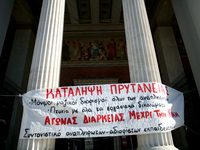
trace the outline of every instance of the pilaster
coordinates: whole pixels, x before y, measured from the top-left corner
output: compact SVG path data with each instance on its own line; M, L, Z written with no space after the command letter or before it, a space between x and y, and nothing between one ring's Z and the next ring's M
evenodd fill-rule
M193 1L189 0L172 0L172 3L176 17L184 43L190 63L191 67L194 77L199 94L200 96L200 69L199 65L200 51L199 49L200 45L200 17L199 19L200 8L199 10L200 1L194 0Z
M1 55L1 54L3 46L7 31L11 15L13 7L14 1L15 0L8 0L4 1L0 1L0 34L1 32L0 37L0 57Z
M4 83L4 87L12 92L16 93L16 95L20 93L25 93L26 91L28 79L28 75L30 70L32 54L34 46L35 37L31 29L17 29L15 33L13 44L9 60L7 69ZM21 98L17 97L15 97L13 104L12 116L11 119L7 141L6 143L7 149L16 149L17 147L18 137L20 128L20 124L22 111L22 106L20 102Z
M185 75L182 64L178 48L174 34L173 30L171 26L162 26L158 27L157 28L154 34L155 48L156 46L158 59L159 61L160 69L162 76L163 83L169 86L173 86L172 85L177 83L182 79L186 76Z

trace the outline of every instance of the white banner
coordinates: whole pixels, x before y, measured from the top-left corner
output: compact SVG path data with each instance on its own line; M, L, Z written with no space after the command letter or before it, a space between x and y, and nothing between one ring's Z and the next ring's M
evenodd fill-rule
M102 85L80 86L62 87L46 89L36 90L31 91L23 95L23 103L24 109L20 135L20 139L26 139L35 138L39 139L44 138L77 138L94 137L117 136L139 134L144 134L166 132L170 131L183 125L184 123L184 101L183 94L171 88L159 83L150 82L148 83L136 83L118 84Z

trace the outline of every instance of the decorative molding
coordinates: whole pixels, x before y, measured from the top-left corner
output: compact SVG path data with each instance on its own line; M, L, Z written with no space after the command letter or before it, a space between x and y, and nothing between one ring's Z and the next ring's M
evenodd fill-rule
M96 66L128 66L128 60L103 60L99 61L62 61L61 66L64 67L85 67L89 66L87 67Z
M77 85L75 86L80 85L92 85L105 84L118 83L119 79L120 78L105 78L103 79L73 79L74 85Z
M107 23L103 24L75 24L73 25L69 24L65 24L64 27L64 32L79 32L77 31L81 32L86 31L84 32L89 31L124 31L124 24L110 24Z
M77 38L75 37L82 38L86 38L107 37L111 38L118 37L125 37L125 30L124 25L123 23L115 24L111 24L106 23L102 24L72 24L74 25L69 24L65 24L64 27L64 38Z

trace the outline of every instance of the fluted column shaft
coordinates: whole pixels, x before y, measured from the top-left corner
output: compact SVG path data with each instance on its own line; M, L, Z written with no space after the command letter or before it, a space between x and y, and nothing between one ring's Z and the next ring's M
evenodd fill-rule
M63 34L64 14L65 0L43 0L41 14L37 34L36 40L32 62L29 78L28 84L27 91L32 90L46 88L59 87L60 67L61 58L62 44ZM20 139L18 145L18 149L21 150L27 149L28 150L53 150L55 146L55 139L47 139L37 140L39 139L24 140Z
M126 38L127 44L127 49L129 65L129 69L131 82L161 82L161 81L155 50L153 43L152 37L148 20L145 5L144 0L122 0L124 17L125 29ZM173 144L172 136L170 131L166 133L153 134L139 135L137 136L138 146L138 150L151 150L155 149L164 150L169 149L171 150L176 149Z

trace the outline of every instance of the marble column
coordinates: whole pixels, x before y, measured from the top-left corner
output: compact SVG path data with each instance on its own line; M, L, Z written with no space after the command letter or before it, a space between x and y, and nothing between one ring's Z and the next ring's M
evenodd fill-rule
M28 84L27 91L32 90L44 88L50 88L59 86L60 67L61 57L62 44L63 34L64 14L65 0L43 0L41 14L37 34L36 40L32 62L29 78ZM27 149L30 150L53 150L55 146L55 139L39 139L41 140L36 139L24 140L20 139L18 143L18 149L21 150Z
M127 49L129 65L129 69L131 82L161 82L161 80L158 65L156 56L149 24L146 11L144 0L122 0L124 17L125 30L127 45ZM172 137L171 132L166 133L152 134L138 135L137 137L138 145L138 150L165 150L175 150Z

